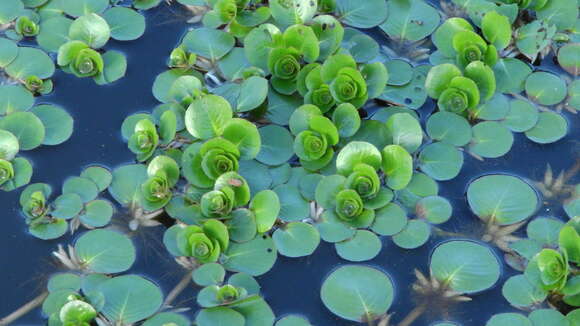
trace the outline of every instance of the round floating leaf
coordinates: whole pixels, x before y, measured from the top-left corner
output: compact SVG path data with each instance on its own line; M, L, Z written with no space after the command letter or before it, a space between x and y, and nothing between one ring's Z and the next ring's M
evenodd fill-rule
M271 238L266 235L258 236L252 240L244 243L231 243L225 255L225 259L222 265L229 271L246 273L253 276L259 276L269 271L273 266L277 257L277 253L274 242Z
M497 314L492 317L486 324L486 326L533 326L531 322L528 318L521 314L517 313L500 313L502 314Z
M74 193L78 194L85 203L90 201L96 198L99 192L97 185L89 179L81 177L72 177L67 179L64 183L62 187L62 193Z
M31 111L33 113L41 120L45 128L45 137L43 143L45 145L57 145L62 143L69 139L72 134L74 121L72 117L64 109L51 105L39 105L34 107Z
M370 260L376 257L379 253L382 247L382 244L378 236L372 232L365 230L357 230L355 234L352 238L336 243L335 245L337 253L343 259L354 262L360 262Z
M529 65L515 58L502 58L492 67L496 78L497 85L497 90L503 93L519 93L524 90L524 87L527 77L533 72Z
M40 26L40 33L35 37L40 47L47 51L56 53L60 47L62 45L69 41L70 41L69 34L70 27L73 21L71 19L61 16L57 16L41 21Z
M117 40L124 41L135 40L142 36L145 31L146 24L145 21L145 17L134 10L123 7L113 7L104 12L103 17L110 27L111 33L111 37Z
M130 239L126 236L117 232L103 229L99 229L90 231L82 235L76 242L74 247L76 255L80 262L90 270L97 273L103 273L108 274L124 272L132 266L136 257L136 251L134 246Z
M510 101L510 109L508 114L502 122L502 124L514 132L524 132L529 130L537 124L539 117L539 113L536 107L531 103L527 101L518 99Z
M434 179L441 181L453 179L459 174L464 160L463 153L451 145L444 143L433 143L426 146L421 152L419 156L419 163L421 170Z
M221 30L203 27L195 29L186 34L183 41L183 44L188 51L209 59L212 60L216 60L226 55L234 46L235 40L232 35Z
M19 86L11 85L0 85L0 115L8 114L12 113L16 111L25 111L32 107L34 103L34 98L32 94L23 87Z
M4 130L0 129L0 147L1 149L0 158L5 160L12 161L19 152L19 146L18 139L11 132Z
M47 288L49 292L53 292L61 290L69 290L76 291L80 290L81 286L81 278L79 275L71 273L60 273L52 276L48 281Z
M300 222L292 222L277 229L274 233L272 237L280 254L289 257L302 257L311 255L317 248L320 242L320 236L316 228L309 224Z
M192 276L193 280L197 285L201 286L205 286L216 285L220 284L224 281L225 273L226 273L224 269L220 264L216 263L206 263L201 266L193 271Z
M347 176L351 173L356 165L363 163L371 166L377 170L381 165L382 159L380 151L373 145L367 142L355 141L350 141L339 153L336 160L336 166L339 174Z
M387 236L391 236L396 234L402 231L406 226L408 222L406 211L399 206L398 204L394 203L389 203L384 207L380 209L375 212L375 219L373 224L371 228L372 231L380 235Z
M243 325L272 325L275 320L275 316L272 310L268 304L264 299L260 298L254 298L253 300L249 300L240 303L235 306L236 311L240 312L244 317L246 323Z
M395 113L387 120L386 124L391 140L392 144L400 145L410 153L414 153L421 145L423 136L423 132L418 120L409 114L403 113Z
M58 218L68 219L72 218L76 216L80 213L83 208L83 203L81 198L79 195L72 193L65 193L58 197L53 201L53 210L51 211L51 215Z
M395 244L400 247L406 249L413 249L417 248L421 246L427 242L431 234L431 228L428 223L420 220L410 220L402 231L392 237Z
M13 78L23 80L30 76L35 76L42 79L49 78L54 74L55 68L53 61L44 51L38 49L25 47L20 47L18 55L5 69L6 73Z
M386 1L380 0L369 0L362 2L354 0L336 0L336 13L342 22L348 25L359 28L371 28L380 24L386 20L388 10Z
M567 94L567 90L565 81L555 74L539 71L541 72L535 72L528 76L525 83L525 90L528 97L542 105L554 105L559 103L564 100Z
M444 111L440 111L429 117L426 127L426 131L431 138L438 141L460 147L469 143L472 137L472 131L468 121L460 115Z
M564 225L564 223L559 220L552 218L545 218L541 217L533 220L527 226L527 232L528 238L536 241L544 246L555 247L558 245L558 238L561 230Z
M538 203L538 196L532 187L517 177L506 175L488 175L477 179L468 186L467 193L468 202L474 214L478 216L485 221L491 219L496 223L503 225L510 225L521 221L531 216L536 210Z
M37 116L30 112L15 112L1 119L0 120L0 128L10 132L18 138L19 145L21 150L31 150L41 145L45 138L45 128L41 120Z
M377 57L379 53L379 46L377 42L369 36L356 29L350 28L346 28L344 31L344 35L342 43L342 47L347 50L355 60L357 62L361 63L370 61Z
M539 20L546 20L548 23L556 25L559 30L563 30L572 28L577 21L579 12L579 9L577 3L572 2L564 0L552 0L546 2L545 6L535 12ZM546 326L552 326L547 324L546 324Z
M423 198L417 203L416 208L416 213L418 217L423 218L433 224L439 224L444 223L450 219L452 212L452 207L448 200L442 197L438 196L429 196Z
M109 170L103 167L97 166L92 166L83 170L80 176L89 179L95 183L98 187L99 191L104 191L111 184L113 176Z
M336 215L331 211L325 211L322 215L317 222L316 226L320 233L321 237L324 241L333 243L345 240L355 235L356 230L347 226L346 224L341 222Z
M525 275L520 274L511 277L505 282L502 288L502 294L511 305L518 307L526 307L543 302L547 296L547 292L535 286L529 281Z
M388 85L387 86L379 98L379 99L391 102L401 106L405 106L411 109L416 110L420 108L425 102L427 98L427 93L425 89L425 81L427 72L423 72L421 67L431 67L427 65L423 65L415 68L410 82L402 86Z
M471 241L459 240L452 240L444 243L436 247L431 257L430 268L432 272L432 276L441 282L450 286L451 290L461 293L472 293L485 290L493 286L499 278L500 274L500 264L497 258L489 248Z
M240 95L237 102L236 112L246 112L255 109L263 103L267 97L268 93L268 81L261 77L256 76L252 76L242 82L240 91Z
M204 139L209 139L221 135L226 124L232 117L233 113L230 104L222 97L214 95L206 95L194 101L189 107L186 112L185 119L186 128L190 134L197 138Z
M244 242L248 241L252 239L256 236L257 231L257 227L255 217L253 213L249 210L245 209L239 209L232 212L232 218L226 222L230 235L230 240L238 242Z
M149 317L159 310L162 303L163 295L160 289L153 283L139 276L131 275L125 275L113 278L104 282L99 286L99 290L103 295L105 303L101 311L108 319L115 323L122 324L131 324Z
M109 40L111 31L107 21L97 14L91 13L82 16L76 19L71 25L69 31L69 36L71 40L77 40L82 41L91 47L96 49L104 46L107 42Z
M389 18L379 27L392 38L410 41L418 41L430 35L440 23L440 16L438 11L430 5L422 1L393 0L388 2L388 8Z
M413 171L413 160L410 154L402 147L398 145L388 145L382 150L383 170L387 177L387 186L394 190L399 190L405 188L409 183L412 177Z
M105 200L94 200L86 204L84 213L80 217L80 221L84 224L90 227L101 227L106 226L110 222L114 212L114 209L111 203Z
M399 59L394 60L386 61L385 65L389 73L389 78L388 83L389 85L400 86L404 85L410 82L413 76L413 67L406 61Z
M131 165L128 165L118 168L113 171L113 179L109 188L109 192L115 200L123 206L127 207L134 203L138 200L138 193L139 195L141 185L147 180L147 167L139 164L135 164Z
M127 60L124 54L117 51L111 50L103 54L102 57L104 64L104 68L102 74L95 77L96 84L102 85L114 82L125 76L127 68Z
M514 140L512 132L500 123L492 121L488 121L479 123L472 128L473 134L473 138L469 148L471 152L485 158L496 158L505 155L512 147Z
M5 38L0 38L0 66L1 68L5 67L11 63L17 56L19 51L17 44L13 41ZM1 17L1 12L0 15Z
M531 312L528 317L534 326L575 326L571 325L564 315L558 311L553 309L538 309Z
M70 16L77 17L91 13L101 13L106 9L109 4L107 0L63 0L61 5L63 10Z
M471 114L478 119L483 120L500 120L506 117L510 109L508 98L504 95L500 93L496 93L491 99L477 107L477 109L471 111Z
M10 22L17 18L21 13L24 9L23 3L19 0L4 0L0 5L0 24L5 24Z
M558 50L558 62L562 68L572 75L577 76L580 74L580 57L578 54L580 51L580 44L576 43L567 44L562 47Z
M262 233L269 231L272 227L277 219L280 212L280 203L279 199L277 195L274 191L268 190L263 190L254 195L250 203L249 207L251 211L255 214L257 226L257 232Z
M202 309L199 313L196 318L196 323L200 326L211 326L218 325L245 326L245 319L243 315L236 311L232 309L224 307L213 307L215 308Z
M259 129L261 140L262 138L262 145L259 153L256 159L261 162L268 165L275 166L282 164L289 160L294 155L293 146L294 141L290 133L287 129L274 125L269 125Z
M538 118L538 122L534 127L526 131L525 134L527 138L537 143L542 144L553 143L563 138L568 133L568 121L561 115L554 112L540 112Z
M341 318L357 322L366 322L374 320L378 318L387 311L393 302L394 290L391 279L384 273L374 268L364 266L346 265L335 270L325 279L321 289L321 297L324 304L330 311Z
M68 228L68 223L63 219L54 219L51 223L45 224L40 224L36 226L29 229L29 231L33 236L42 240L50 240L58 238L62 236L67 232Z
M153 84L152 91L155 98L161 102L166 103L171 101L170 90L175 81L180 77L192 75L191 70L177 69L171 69L160 74L156 76Z
M300 221L310 216L310 203L303 198L298 188L294 186L284 184L276 187L274 190L278 196L281 204L280 213L280 219L287 222L291 222Z
M294 316L290 315L283 318L276 322L275 326L311 326L311 325L308 320L302 317L298 316Z
M265 165L260 163L255 160L249 161L241 161L239 165L239 169L238 173L247 181L250 188L252 194L256 193L263 190L269 189L273 182L272 177L268 172L268 167Z

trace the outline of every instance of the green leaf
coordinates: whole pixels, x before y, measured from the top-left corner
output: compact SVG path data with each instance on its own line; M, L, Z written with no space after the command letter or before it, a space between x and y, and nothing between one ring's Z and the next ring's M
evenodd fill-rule
M114 213L114 209L111 203L105 200L95 200L86 204L85 207L84 213L79 217L81 222L85 225L95 228L96 227L103 227L110 223L112 217Z
M196 318L196 323L200 326L228 325L235 326L245 326L245 321L244 316L238 312L232 309L224 307L215 307L213 308L201 309Z
M387 145L382 152L382 168L387 177L387 185L394 190L399 190L405 188L411 180L413 172L413 160L410 154L402 146L396 145Z
M119 167L113 171L113 177L112 182L109 188L109 192L114 199L124 207L128 207L137 202L141 186L147 179L147 170L146 166L139 164L132 164Z
M87 14L76 19L71 25L69 31L69 38L72 40L77 40L82 41L94 49L102 48L110 38L111 30L106 20L97 14L91 13L92 14Z
M423 1L396 0L387 2L389 17L380 27L390 38L405 40L413 42L418 41L430 35L440 25L440 15L438 11L430 5Z
M292 25L305 23L310 21L316 13L317 9L317 2L306 0L292 0L288 1L278 0L272 0L269 4L272 16L281 27L287 27Z
M493 68L497 83L497 90L504 93L519 93L524 90L524 87L527 77L533 72L529 65L515 58L501 58Z
M469 205L473 212L484 221L489 221L490 219L494 222L501 225L508 225L517 223L529 217L536 211L538 203L538 196L532 187L517 177L506 175L488 175L479 178L474 181L468 186L467 193L467 197Z
M74 121L72 117L64 109L51 105L39 105L32 108L31 112L39 118L44 126L45 130L45 137L43 141L43 145L57 145L62 143L69 139L72 134Z
M273 241L268 235L260 235L250 241L238 244L239 243L231 243L225 255L225 260L223 261L223 265L226 270L234 272L242 272L254 276L258 276L266 273L272 268L276 260L277 252Z
M435 142L424 147L419 156L419 165L422 171L434 179L440 181L450 180L456 177L462 169L464 159L462 151L457 150L454 146L441 142Z
M354 262L359 262L371 260L377 256L382 248L382 243L378 236L367 230L357 230L352 238L336 243L335 246L337 253L343 259Z
M293 146L293 139L290 133L287 129L274 125L268 125L259 129L261 140L262 138L262 145L260 151L257 156L256 159L261 162L268 165L275 166L282 164L289 160L294 155Z
M482 30L483 34L488 42L494 45L500 51L507 47L510 42L512 33L511 24L508 17L504 16L500 14L495 11L490 11L484 15L481 25Z
M41 79L49 78L54 74L55 68L53 61L44 51L35 48L21 47L19 49L18 55L5 69L6 73L11 77L17 79L25 79L30 76L35 76Z
M335 270L324 280L321 290L321 298L325 306L334 314L344 319L357 322L367 322L377 319L386 312L393 302L394 292L392 281L385 273L374 268L364 266L346 265Z
M219 285L224 281L225 275L225 270L220 264L216 263L207 263L202 265L198 268L193 271L192 276L193 280L197 285L202 286Z
M4 38L0 38L0 67L3 68L10 64L17 56L19 51L19 48L15 42L11 40Z
M578 53L580 50L580 44L576 43L567 44L562 47L558 50L558 57L557 55L559 65L565 70L574 76L580 75L580 59Z
M105 303L101 311L110 321L122 324L130 324L147 318L154 314L161 306L163 298L161 290L153 283L139 276L131 275L126 275L113 278L104 282L99 286L99 290L103 295Z
M12 133L18 140L21 150L30 150L39 146L44 142L45 136L45 128L41 120L37 116L30 112L15 112L1 119L0 120L0 129L3 129Z
M486 324L486 326L505 326L509 325L514 326L533 326L531 322L528 318L521 314L517 313L500 313L502 314L497 314L493 316Z
M222 97L214 95L205 95L192 103L186 111L185 120L186 127L189 133L195 137L206 140L222 134L226 123L232 118L233 113L230 104Z
M431 139L459 147L463 146L469 143L472 137L472 131L468 121L461 116L453 113L443 111L439 111L430 116L428 120L427 119L426 131Z
M535 286L522 274L520 274L509 278L504 284L502 288L502 293L511 305L518 307L527 307L538 304L544 301L547 296L547 292L542 289Z
M317 248L320 242L320 236L316 228L309 224L300 222L292 222L276 230L272 237L280 254L287 257L302 257L311 255Z
M24 9L23 3L19 0L9 0L3 1L0 5L0 24L4 24L9 23L18 17L18 16Z
M372 28L384 22L387 17L388 10L386 1L380 0L369 0L362 3L360 1L352 0L337 0L336 3L337 7L335 12L339 15L339 20L348 25L358 28Z
M69 34L70 27L73 21L71 19L61 16L57 16L40 21L40 33L35 37L40 47L50 52L57 52L61 45L65 44L66 42L70 41Z
M447 199L439 196L429 196L421 199L417 202L415 210L418 217L425 219L429 222L433 224L439 224L447 222L451 217L452 211L452 207L450 203Z
M61 6L64 11L70 16L77 17L85 15L91 13L101 13L106 9L109 4L107 0L62 0Z
M381 152L376 147L369 143L357 141L350 141L339 153L336 162L337 169L340 174L347 176L352 172L355 166L361 163L367 164L376 169L380 168L382 161Z
M553 143L565 137L568 131L568 121L561 115L554 112L541 112L539 114L537 124L532 128L526 131L525 134L527 138L537 143L542 144Z
M553 309L538 309L531 312L528 317L534 326L538 325L547 326L573 326L568 321L564 315L558 311Z
M515 132L524 132L529 130L534 127L537 123L539 119L539 113L536 107L531 103L524 100L516 99L509 102L509 111L507 115L501 123L512 131Z
M413 117L409 114L403 113L394 113L387 121L386 125L391 139L391 143L402 147L409 153L414 153L421 145L423 136L423 132L418 120Z
M505 155L512 147L514 140L512 132L500 123L492 121L488 121L486 122L480 122L472 128L473 134L473 138L470 145L470 151L484 158L496 158Z
M280 202L277 195L274 191L268 190L263 190L254 195L249 207L251 211L255 214L257 226L258 233L264 233L270 230L273 226L278 217L280 210Z
M398 233L392 237L393 241L398 247L406 249L414 249L419 247L425 244L428 240L431 234L431 228L429 224L421 220L410 220L402 231Z
M298 188L291 185L283 184L274 188L274 190L278 196L281 204L280 213L280 219L286 222L293 222L300 221L310 216L310 203L303 198Z
M51 211L51 215L58 218L69 219L74 217L78 215L84 207L83 202L81 198L78 194L71 193L67 193L59 196L53 202L53 210Z
M268 81L261 77L253 76L241 83L240 96L237 103L236 112L246 112L255 109L263 103L267 97L268 93Z
M394 203L390 203L382 208L378 209L375 213L375 220L371 228L372 231L380 235L387 236L391 236L396 234L402 231L406 226L408 222L406 211L399 206L398 204Z
M441 282L450 286L451 290L461 293L469 294L485 290L491 287L498 281L500 274L500 264L497 258L489 248L471 241L461 240L453 240L444 243L436 247L431 257L430 266L432 272L432 276Z
M203 27L202 28L198 28L191 31L186 34L183 40L183 44L188 51L209 59L215 61L226 55L234 46L235 41L233 36L221 30Z
M120 233L108 230L100 229L87 232L80 237L75 243L75 249L76 255L80 262L90 270L97 273L101 273L110 274L123 272L129 269L134 263L136 256L136 251L134 245L128 237Z
M110 27L111 33L111 37L117 40L123 41L136 40L144 34L146 25L145 17L134 10L123 7L113 7L104 12L103 17L107 22Z
M526 79L525 88L527 96L534 101L542 105L554 105L559 103L565 99L567 92L566 84L562 78L554 74L540 71L541 72L534 72Z

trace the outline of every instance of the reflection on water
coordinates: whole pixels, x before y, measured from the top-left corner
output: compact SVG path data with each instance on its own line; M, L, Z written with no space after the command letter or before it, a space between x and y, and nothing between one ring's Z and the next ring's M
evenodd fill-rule
M139 40L121 44L112 40L107 47L125 52L128 58L128 71L126 77L109 86L96 86L91 79L79 79L58 71L54 77L55 93L38 101L57 104L66 108L75 118L75 130L72 138L67 142L54 148L46 146L24 155L33 161L35 166L33 182L46 182L59 189L65 177L79 174L84 166L95 163L113 167L132 160L133 156L120 138L120 125L124 118L131 113L152 109L157 103L151 93L151 86L156 75L164 71L166 58L188 28L181 12L171 11L164 5L147 13L148 25L146 34ZM465 196L466 188L470 181L482 175L492 173L511 173L530 180L542 180L548 163L556 174L572 167L579 155L578 115L564 113L571 125L569 135L555 144L543 145L532 143L522 134L515 134L514 148L501 159L488 159L482 162L466 154L463 169L458 177L450 181L440 183L440 195L450 200L453 206L453 219L440 227L446 231L474 236L480 221L469 211ZM47 242L35 239L26 234L25 224L18 212L18 191L0 194L0 217L3 221L0 256L2 278L0 285L0 315L9 313L31 298L40 290L47 275L56 270L50 259L50 252L60 243L72 241L68 238ZM292 313L305 314L313 325L322 326L333 325L344 326L353 324L337 318L324 307L319 297L320 286L326 275L339 265L350 263L340 260L332 245L323 242L314 254L308 257L293 259L280 256L274 268L264 276L259 278L264 294L277 316ZM393 278L396 288L395 301L389 312L394 314L393 320L398 321L413 308L411 285L415 280L413 270L418 269L427 275L429 252L439 243L447 238L432 236L429 242L419 249L405 250L398 247L385 237L382 251L374 260L364 263L382 269ZM160 282L166 294L182 276L182 272L164 250L161 243L163 226L135 236L139 259L132 271L146 275ZM495 313L513 311L501 294L501 284L515 272L506 266L499 284L492 290L473 296L473 302L460 304L451 311L451 319L467 325L482 325ZM560 202L547 201L536 215L565 217ZM194 288L182 294L175 303L195 309ZM44 321L38 312L23 317L17 324L38 324ZM433 109L433 102L429 100L419 112L423 122ZM416 325L427 325L438 318L428 312ZM548 58L548 70L559 71ZM569 183L580 182L577 173ZM372 32L373 36L381 37L379 32Z

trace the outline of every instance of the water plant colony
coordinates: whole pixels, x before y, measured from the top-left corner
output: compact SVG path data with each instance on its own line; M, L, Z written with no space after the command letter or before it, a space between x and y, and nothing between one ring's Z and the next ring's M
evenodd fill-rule
M20 192L21 213L31 235L42 240L57 239L69 232L75 234L74 243L59 245L53 254L63 269L51 276L41 296L0 321L5 326L39 305L50 326L126 325L163 326L306 326L312 324L302 315L276 316L263 296L256 277L266 274L281 256L293 258L312 255L322 241L332 243L342 263L324 278L319 290L321 303L340 320L377 325L413 325L428 310L435 313L431 326L458 325L450 308L464 304L495 286L516 310L492 315L486 326L580 326L580 189L573 182L580 165L556 175L550 168L538 183L514 175L490 174L474 178L466 187L466 200L480 227L472 233L445 229L453 213L450 201L439 195L439 182L451 180L461 172L465 155L490 161L508 154L519 132L527 143L548 144L557 142L568 134L568 121L580 108L580 23L576 0L456 0L439 3L416 0L178 0L170 5L157 0L1 0L0 5L0 65L4 81L0 88L0 189ZM109 40L132 41L142 36L146 26L144 11L162 5L182 8L193 25L167 59L167 70L156 77L151 89L159 104L150 111L129 115L119 128L135 161L110 170L97 162L64 181L60 189L44 183L31 183L34 169L25 152L66 142L73 133L73 118L63 107L38 103L59 84L50 81L57 68L79 78L92 78L97 87L124 78L128 61L122 52L106 49ZM429 268L417 271L411 289L417 305L406 317L389 310L402 287L389 273L389 267L364 264L379 255L385 238L408 252L424 245L433 234L443 238L425 260ZM163 245L185 277L166 295L153 280L129 272L137 256L132 236L149 228L164 228ZM184 288L198 287L190 307L173 304ZM568 216L536 216L546 202L556 203ZM499 282L504 261L515 275ZM539 64L548 60L554 61L550 70Z

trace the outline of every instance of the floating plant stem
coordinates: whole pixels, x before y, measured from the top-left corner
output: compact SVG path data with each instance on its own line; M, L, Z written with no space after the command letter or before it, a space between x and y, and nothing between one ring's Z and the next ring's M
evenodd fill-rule
M409 326L426 311L426 304L422 304L420 305L415 307L398 325L399 326Z
M18 309L0 320L0 326L8 325L12 323L29 312L40 306L43 302L49 295L48 291L45 291Z
M185 290L192 281L191 271L188 271L183 277L177 285L170 291L165 300L163 305L167 307L171 305L173 301L177 298L182 291Z

